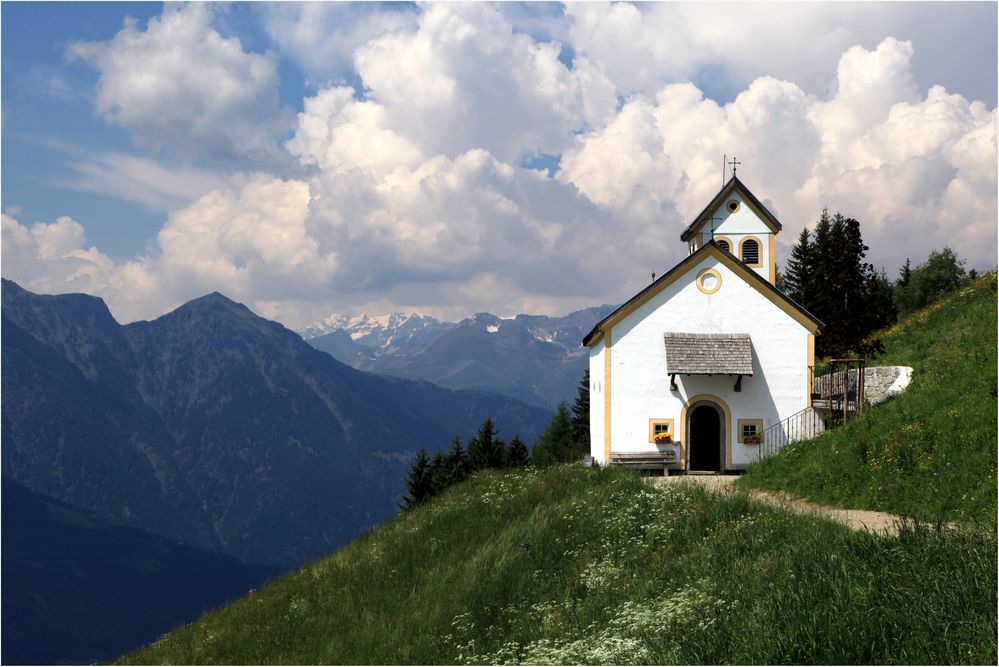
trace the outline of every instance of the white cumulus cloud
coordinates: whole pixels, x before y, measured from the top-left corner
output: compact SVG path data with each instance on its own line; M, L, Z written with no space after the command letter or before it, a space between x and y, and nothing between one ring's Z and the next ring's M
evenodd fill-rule
M221 153L284 151L285 166L215 179L195 169L158 169L155 163L113 154L80 161L77 170L93 189L170 208L149 253L119 265L86 244L81 226L67 218L30 227L4 216L4 273L40 291L82 290L104 296L121 320L155 316L190 298L216 289L294 327L331 312L415 310L453 319L474 312L558 311L626 299L686 254L678 234L721 187L721 155L740 158L740 176L785 224L778 243L784 255L801 227L814 221L824 206L860 220L873 260L893 271L908 255L917 261L947 243L977 266L994 265L996 225L996 111L942 86L921 86L914 71L915 46L892 36L866 45L824 18L842 9L789 10L788 28L803 27L785 47L815 42L815 51L786 66L787 50L773 48L752 67L725 70L731 81L741 81L727 101L718 102L690 76L719 61L724 43L746 60L759 45L733 28L740 16L753 28L763 21L738 5L708 28L698 24L708 10L691 5L574 5L545 18L563 26L548 33L571 41L566 45L517 29L518 12L484 4L438 4L395 10L289 6L259 10L292 31L271 37L315 78L327 75L321 60L353 57L357 78L322 84L306 97L285 131L276 128L276 56L247 53L235 38L223 38L211 27L211 9L193 4L167 10L143 30L130 23L111 41L72 47L100 70L98 111L146 141L202 143ZM521 167L525 156L557 155L557 176ZM207 73L178 84L174 61ZM321 36L332 25L345 41L323 51ZM172 91L199 101L190 109L168 98ZM822 83L803 74L821 61ZM763 26L760 37L775 40L776 28Z
M276 138L284 126L277 95L278 78L274 55L244 52L239 38L221 36L211 25L213 9L209 4L193 3L166 7L161 16L150 19L145 30L141 30L134 19L127 19L121 31L107 42L72 42L66 53L82 59L97 69L100 75L94 102L96 111L109 122L126 128L140 146L194 154L207 150L211 157L268 164L280 160Z

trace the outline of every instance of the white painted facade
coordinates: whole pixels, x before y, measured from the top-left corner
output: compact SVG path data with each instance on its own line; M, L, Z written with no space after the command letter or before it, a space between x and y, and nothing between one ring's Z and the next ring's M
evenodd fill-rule
M740 202L739 209L716 226L715 237L724 236L734 241L750 234L760 240L762 268L751 269L707 243L711 236L706 229L703 244L697 244L687 258L643 293L607 318L594 331L603 335L590 341L591 406L590 410L591 454L595 460L606 464L609 455L676 451L674 469L685 469L689 461L689 414L703 396L721 409L724 444L721 468L729 470L744 468L756 458L758 445L741 443L738 420L761 420L763 430L806 408L810 403L809 373L817 322L775 290L746 274L752 270L766 280L771 280L771 231L738 194L725 198L720 209L732 198ZM735 391L736 375L676 375L676 390L671 389L663 334L667 332L709 334L750 334L753 374L741 378L741 391ZM673 420L673 444L657 444L650 441L650 420ZM698 287L697 276L708 268L718 272L722 285L711 294Z

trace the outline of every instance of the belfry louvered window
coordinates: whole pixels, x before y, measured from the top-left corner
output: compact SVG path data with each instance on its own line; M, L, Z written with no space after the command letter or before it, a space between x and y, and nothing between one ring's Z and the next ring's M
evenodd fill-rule
M742 245L742 261L747 264L754 265L759 264L760 259L759 258L760 251L758 241L751 239L746 239Z
M724 250L727 252L731 252L731 249L728 241L726 240L716 240L717 244Z

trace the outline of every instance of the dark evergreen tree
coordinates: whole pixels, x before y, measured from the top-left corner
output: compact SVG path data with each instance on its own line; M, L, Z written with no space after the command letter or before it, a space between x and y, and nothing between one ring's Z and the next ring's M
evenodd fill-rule
M786 294L788 293L788 287L787 282L786 273L779 268L780 267L775 267L775 279L774 284L778 289Z
M851 352L866 354L878 347L878 342L866 340L872 332L893 322L896 316L892 294L893 289L886 277L878 274L870 264L864 261L868 248L863 242L859 220L836 214L831 217L825 208L818 221L813 236L806 228L802 231L789 259L783 285L788 295L824 322L822 334L817 340L817 355L822 356L842 356Z
M894 301L894 287L882 268L880 273L876 273L868 285L867 305L865 309L867 316L866 328L869 333L893 324L897 319L897 311Z
M438 451L432 456L430 466L431 496L437 496L450 487L453 483L450 472L448 469L447 456L444 452Z
M572 407L572 416L571 420L573 441L588 448L590 441L590 377L589 368L587 368L577 388L577 396Z
M815 228L814 241L811 247L811 258L812 273L811 290L807 300L810 305L804 306L821 320L828 323L829 299L828 293L831 287L828 283L833 278L835 271L833 263L833 225L827 209L823 209Z
M906 287L910 284L911 278L911 273L910 260L907 256L905 263L901 268L899 278L896 284L897 287Z
M467 449L467 464L469 472L475 472L486 467L483 454L479 445L477 437L473 437L468 440Z
M403 499L402 509L407 510L414 508L433 496L433 484L431 476L431 466L425 449L421 447L416 456L407 476L406 485L408 493Z
M452 440L450 449L447 454L447 467L449 474L450 484L456 484L465 480L469 473L469 467L468 458L465 452L461 439L456 435Z
M515 435L508 444L505 451L505 467L510 468L522 468L528 465L530 455L526 445L519 435Z
M811 302L815 268L811 238L808 228L803 228L799 236L798 242L792 249L781 283L777 287L782 290L792 299L803 306Z
M543 467L561 463L579 460L589 451L589 446L582 447L573 439L571 417L564 401L559 406L551 422L533 448L530 461L533 466Z
M469 442L469 464L470 470L475 471L490 468L497 468L502 467L504 459L504 443L498 438L498 434L491 419L486 419L475 436Z

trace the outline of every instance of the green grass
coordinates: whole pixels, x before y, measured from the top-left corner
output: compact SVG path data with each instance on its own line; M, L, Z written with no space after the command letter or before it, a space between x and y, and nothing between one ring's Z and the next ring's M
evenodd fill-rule
M997 361L996 274L990 274L950 297L910 316L880 334L885 350L868 365L905 365L914 367L913 382L904 393L862 414L858 420L812 440L793 444L774 457L753 466L738 483L741 487L789 491L815 501L847 507L883 510L928 521L944 521L996 523Z
M121 659L123 663L277 664L298 663L410 664L549 663L565 664L772 663L877 664L996 663L996 531L907 528L897 539L852 532L836 524L753 503L745 494L714 498L701 490L648 484L627 471L562 467L539 471L481 473L417 510L400 516L344 548Z

